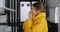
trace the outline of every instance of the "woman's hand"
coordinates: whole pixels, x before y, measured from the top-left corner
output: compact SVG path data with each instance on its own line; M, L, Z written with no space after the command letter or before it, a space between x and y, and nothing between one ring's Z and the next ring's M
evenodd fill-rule
M33 19L33 15L31 11L29 13L29 18L32 19Z

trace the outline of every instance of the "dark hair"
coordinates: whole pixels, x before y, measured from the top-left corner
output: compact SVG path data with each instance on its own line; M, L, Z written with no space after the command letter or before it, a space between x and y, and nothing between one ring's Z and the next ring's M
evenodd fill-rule
M41 12L45 12L47 10L45 8L47 7L43 4L45 3L39 2L36 3L34 3L33 6L36 10L36 11L41 10ZM42 6L43 6L43 7L42 8Z

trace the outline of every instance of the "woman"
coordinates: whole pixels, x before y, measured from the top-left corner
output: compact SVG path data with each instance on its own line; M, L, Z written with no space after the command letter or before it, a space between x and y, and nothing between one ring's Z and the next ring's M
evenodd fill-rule
M26 20L23 24L23 28L24 32L48 32L48 28L46 19L46 15L44 3L34 3L32 6L32 8L30 12L29 13L29 19Z

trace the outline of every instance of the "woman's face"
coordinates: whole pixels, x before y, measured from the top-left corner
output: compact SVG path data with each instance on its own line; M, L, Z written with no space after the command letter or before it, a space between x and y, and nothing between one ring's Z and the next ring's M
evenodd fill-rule
M37 15L36 9L32 6L30 13L31 11L34 16Z

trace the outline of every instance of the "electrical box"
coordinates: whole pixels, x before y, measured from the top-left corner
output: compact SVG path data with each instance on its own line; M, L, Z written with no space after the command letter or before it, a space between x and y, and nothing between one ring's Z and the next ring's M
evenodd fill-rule
M20 2L20 14L21 18L20 16L21 19L20 19L22 22L29 18L29 15L28 15L31 8L30 2Z
M20 14L21 18L20 16L21 20L20 18L21 22L25 22L24 21L29 18L29 12L31 9L31 5L36 2L37 1L33 2L32 3L32 4L29 2L20 2Z

